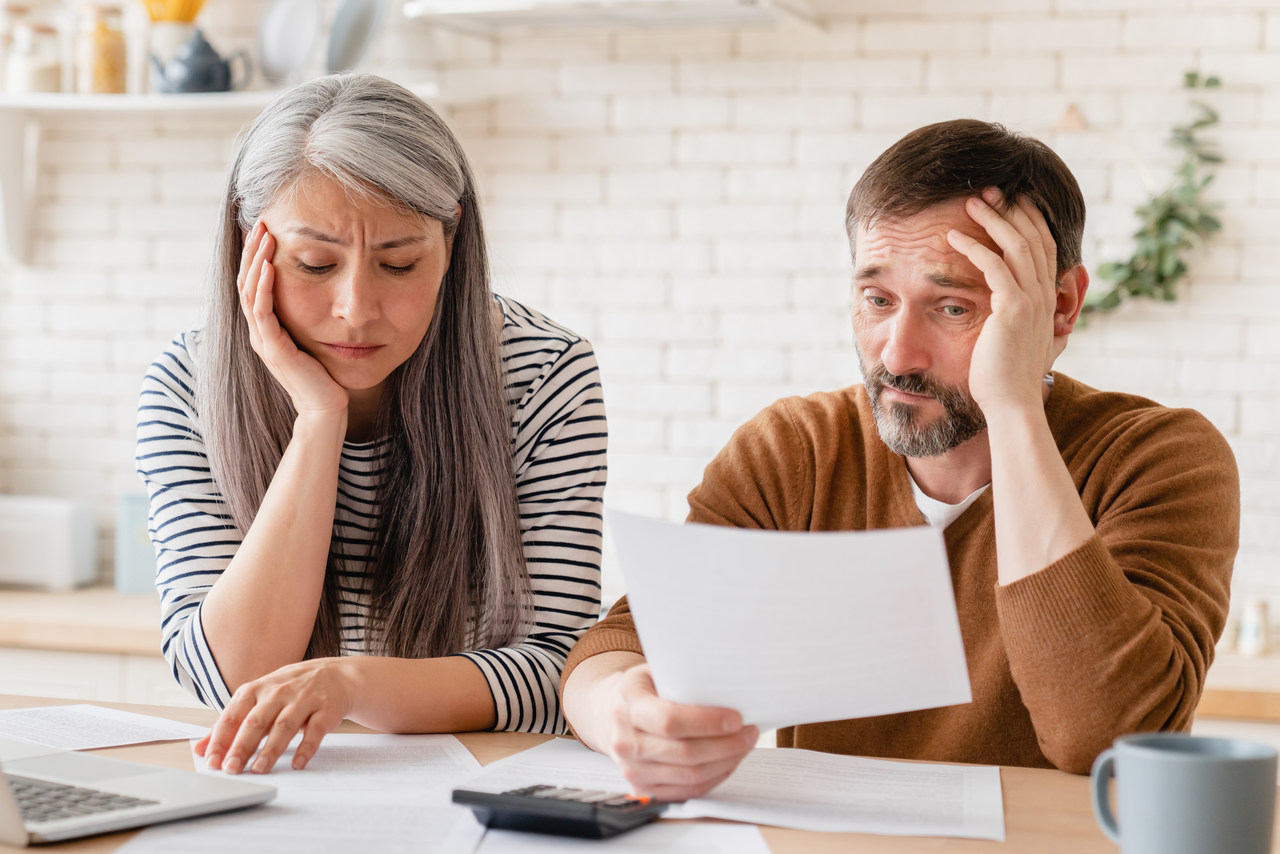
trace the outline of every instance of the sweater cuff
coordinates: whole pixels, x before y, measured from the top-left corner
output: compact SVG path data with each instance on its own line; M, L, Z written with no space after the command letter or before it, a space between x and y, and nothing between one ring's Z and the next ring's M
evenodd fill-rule
M1081 546L1038 572L1009 584L996 587L996 606L1007 652L1011 659L1035 654L1044 649L1070 647L1082 638L1101 631L1114 632L1116 622L1142 612L1134 609L1135 600L1142 599L1113 560L1099 536L1095 534Z
M575 645L571 651L561 675L561 692L573 670L586 659L601 654L611 652L632 652L643 656L643 651L637 634L632 630L620 628L608 628L597 625L587 632Z

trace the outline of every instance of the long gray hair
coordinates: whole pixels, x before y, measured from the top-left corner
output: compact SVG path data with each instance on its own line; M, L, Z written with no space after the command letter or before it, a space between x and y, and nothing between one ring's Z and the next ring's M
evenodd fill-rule
M440 221L453 249L429 329L414 354L391 374L382 390L375 435L386 437L373 556L370 641L375 652L404 657L440 656L477 646L498 647L520 640L529 625L529 581L522 551L509 430L484 238L471 171L460 145L440 117L408 90L373 75L336 75L306 83L280 96L251 124L234 161L221 210L206 319L196 374L198 407L212 473L241 532L248 531L290 439L296 414L290 399L253 350L239 304L236 282L245 235L272 202L310 174L336 181L357 197L371 197ZM342 561L340 544L331 541L325 583L306 657L337 655L341 638L337 565Z

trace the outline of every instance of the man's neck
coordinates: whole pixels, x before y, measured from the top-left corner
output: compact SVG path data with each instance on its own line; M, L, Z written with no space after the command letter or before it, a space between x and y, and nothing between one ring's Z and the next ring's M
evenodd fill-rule
M958 504L978 489L991 482L991 457L987 433L985 430L977 436L943 455L923 458L907 458L906 462L909 472L922 492L929 497L947 504Z
M924 494L935 500L950 504L958 504L979 488L990 484L992 468L988 432L985 430L972 439L940 456L921 458L907 458L906 463L911 476ZM1046 404L1053 388L1046 383L1043 387L1042 397Z

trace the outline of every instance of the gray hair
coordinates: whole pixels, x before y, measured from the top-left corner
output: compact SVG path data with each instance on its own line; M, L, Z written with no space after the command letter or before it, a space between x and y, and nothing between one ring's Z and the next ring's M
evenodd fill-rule
M244 136L230 173L222 206L196 378L196 397L212 473L241 533L248 530L291 437L296 414L289 398L252 349L235 287L245 236L268 206L315 173L339 183L354 197L371 198L440 221L453 246L430 327L414 354L387 378L376 419L376 434L388 440L379 495L381 509L374 538L371 637L381 653L405 657L440 656L479 646L496 647L516 642L529 631L532 597L522 548L498 337L483 231L470 167L456 138L430 106L404 88L374 75L334 75L309 82L283 93L257 117ZM329 565L307 657L338 654L340 633L336 565L342 561L341 544L331 541Z

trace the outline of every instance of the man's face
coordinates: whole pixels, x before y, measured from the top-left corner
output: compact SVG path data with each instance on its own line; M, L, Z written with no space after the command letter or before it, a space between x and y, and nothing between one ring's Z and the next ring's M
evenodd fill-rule
M950 229L960 230L1000 253L993 240L965 213L963 198L934 206L914 216L898 221L879 221L856 230L852 320L860 367L881 438L894 453L917 458L942 455L985 431L985 417L968 391L970 355L990 309L990 291L980 270L950 246L945 237Z

